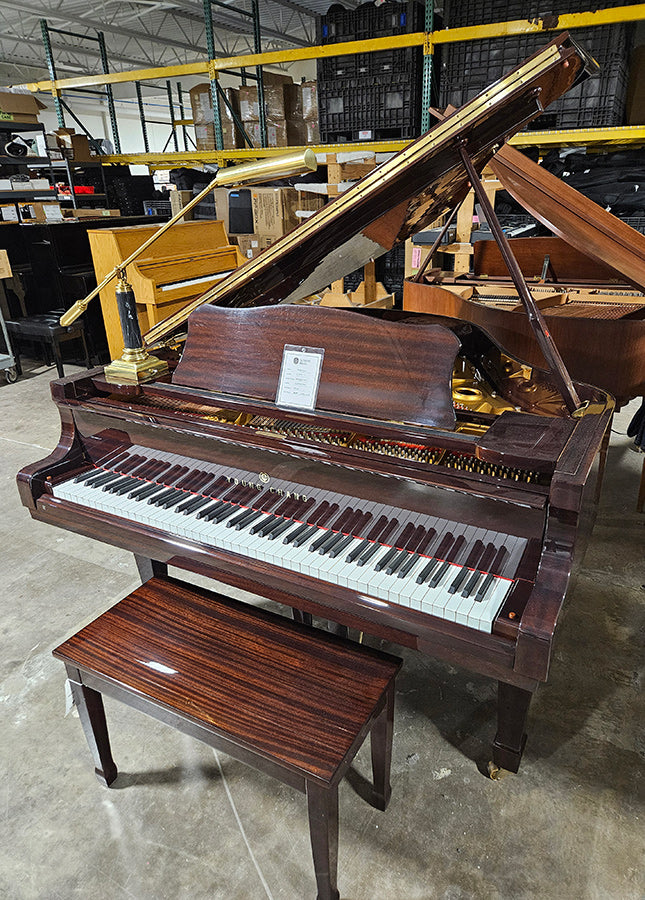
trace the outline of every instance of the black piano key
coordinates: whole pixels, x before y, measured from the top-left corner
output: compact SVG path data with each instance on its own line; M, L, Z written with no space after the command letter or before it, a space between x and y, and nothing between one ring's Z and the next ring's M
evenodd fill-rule
M482 576L482 574L479 570L475 570L472 574L462 592L461 597L466 598L471 595L477 583Z
M190 514L201 508L207 504L212 502L212 497L204 497L200 495L200 496L190 498L181 503L177 508L177 512L181 512L185 515Z
M369 546L356 561L357 566L362 566L366 565L375 554L379 551L383 549L383 545L377 542L372 542Z
M403 535L400 543L404 546L400 552L388 566L386 570L386 574L394 574L408 559L411 553L414 551L425 535L425 530L422 525L413 528L407 541L403 541Z
M86 480L96 473L97 469L92 466L92 467L82 472L73 479L73 483L77 484L82 482Z
M312 526L307 526L305 531L300 534L291 541L294 547L300 547L316 534L320 532L321 530L317 524ZM324 532L325 536L328 532Z
M180 490L174 489L172 495L168 496L163 502L155 504L159 507L165 509L169 509L174 506L181 502L186 496L186 492Z
M492 564L497 555L498 551L494 544L488 543L477 565L477 569L468 581L462 593L462 597L466 597L471 596L481 577L486 574L489 568Z
M355 561L364 551L371 543L368 539L364 539L360 544L351 551L346 558L346 562L351 563Z
M158 493L156 493L147 499L148 504L160 506L168 497L174 496L175 492L174 488L165 487L165 489Z
M467 577L471 570L465 566L463 566L451 583L448 588L448 593L452 594L457 592Z
M378 561L374 567L374 570L378 572L386 568L390 561L397 555L399 551L396 547L392 547L380 557Z
M225 503L222 508L216 513L208 517L210 521L212 521L217 524L227 519L231 515L235 514L239 509L238 505L231 503Z
M156 491L160 490L165 486L155 483L144 482L130 491L127 495L128 499L142 500L149 496Z
M242 522L255 511L253 509L243 508L238 514L228 521L227 527L234 527L240 522Z
M477 602L482 602L485 598L492 586L496 576L492 573L488 573L482 583L478 589L474 599L476 603Z
M448 561L444 561L440 567L432 577L429 582L429 587L434 589L438 585L441 580L452 564Z
M333 534L332 538L325 543L319 550L319 555L326 555L331 554L331 552L346 536L341 532ZM351 541L351 534L350 536L349 536Z
M233 527L237 530L241 530L263 515L261 510L252 509L247 511L241 516L237 516L227 522L227 527Z
M410 554L408 550L401 550L394 558L386 568L386 574L392 574L396 573L400 566L409 558Z
M415 552L410 554L397 573L397 578L404 578L409 574L416 564L421 558L420 554Z
M201 509L196 516L197 519L202 519L206 521L211 521L210 515L213 514L213 515L225 505L223 500L218 500L213 503L212 500L210 505Z
M85 482L86 486L89 486L97 488L110 481L120 478L120 473L110 472L104 472L89 479Z
M285 519L281 522L279 521L278 527L274 527L266 534L267 540L273 540L277 538L283 534L286 530L290 528L296 523L291 519Z
M430 576L439 563L439 560L436 558L432 558L426 565L422 570L417 577L416 582L420 584L424 583Z
M288 544L292 543L296 540L307 531L316 527L311 525L304 523L297 528L283 539L283 544L287 545Z
M341 529L343 524L354 511L351 509L344 509L336 518L333 523L324 530L312 543L309 548L310 551L315 552L325 545L329 541L333 539L334 533ZM323 524L320 519L317 524L319 527ZM338 509L338 504L333 505Z
M353 535L347 535L332 549L328 552L329 558L335 558L339 556L355 539Z
M115 493L119 490L123 490L130 486L134 486L137 482L137 480L128 475L126 475L109 484L105 488L106 493Z

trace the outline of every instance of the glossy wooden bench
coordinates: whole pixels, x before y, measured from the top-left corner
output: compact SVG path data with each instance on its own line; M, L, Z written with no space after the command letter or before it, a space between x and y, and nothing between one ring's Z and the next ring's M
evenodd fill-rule
M65 663L81 722L95 761L97 777L108 787L118 775L112 758L102 699L104 693L169 724L307 793L310 832L319 900L337 900L338 785L369 732L374 785L371 803L384 810L388 801L393 722L394 680L401 663L398 659L273 614L169 578L153 578L53 651Z

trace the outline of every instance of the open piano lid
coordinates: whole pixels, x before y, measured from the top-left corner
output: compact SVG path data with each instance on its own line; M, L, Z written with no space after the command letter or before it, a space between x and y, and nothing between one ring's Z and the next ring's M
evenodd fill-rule
M149 348L185 322L192 310L206 302L229 307L262 306L294 302L312 294L377 257L420 230L460 202L470 187L460 156L459 147L463 144L479 173L505 140L539 115L545 107L598 68L594 61L565 32L383 165L374 170L287 235L182 310L152 328L143 338Z

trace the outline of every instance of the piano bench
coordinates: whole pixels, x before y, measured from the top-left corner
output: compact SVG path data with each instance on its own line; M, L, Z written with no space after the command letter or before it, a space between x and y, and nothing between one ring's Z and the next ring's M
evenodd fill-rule
M7 329L12 337L18 342L27 341L41 344L45 349L45 357L48 365L52 356L57 367L57 371L60 378L64 377L63 363L60 345L64 342L79 339L82 345L86 368L92 368L85 333L85 327L82 320L78 320L71 325L66 327L59 324L59 320L64 311L63 309L6 321ZM16 358L18 374L23 374L18 354Z
M122 701L306 793L310 832L319 900L337 900L338 786L368 733L370 737L373 783L371 803L384 810L389 800L395 678L401 664L399 659L257 608L166 577L152 578L53 651L64 663L99 780L108 787L118 775L111 753L102 694Z

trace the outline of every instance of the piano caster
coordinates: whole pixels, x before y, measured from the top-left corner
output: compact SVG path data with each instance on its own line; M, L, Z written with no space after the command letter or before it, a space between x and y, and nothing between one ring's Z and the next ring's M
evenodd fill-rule
M491 780L499 781L505 778L507 775L512 774L509 770L500 767L491 760L488 763L487 768L488 774Z

